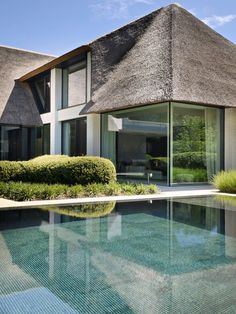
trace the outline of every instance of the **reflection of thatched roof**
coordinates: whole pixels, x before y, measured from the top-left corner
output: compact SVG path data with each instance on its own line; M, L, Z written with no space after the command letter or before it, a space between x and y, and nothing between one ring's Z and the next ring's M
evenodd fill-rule
M26 51L7 47L0 46L0 69L1 67L0 76L0 123L3 124L30 125L40 125L41 121L40 116L28 84L14 81L27 72L53 59L53 57L36 53Z
M171 5L152 13L120 29L97 40L90 44L92 55L92 101L84 108L83 113L96 112L101 112L172 100L222 106L236 106L236 46L224 38L188 12L177 5Z

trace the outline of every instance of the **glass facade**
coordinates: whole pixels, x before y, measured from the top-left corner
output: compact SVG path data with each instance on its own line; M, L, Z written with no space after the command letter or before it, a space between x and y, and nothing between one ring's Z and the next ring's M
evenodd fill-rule
M0 160L9 160L13 161L22 160L27 160L39 155L46 154L50 154L50 124L37 128L5 125L0 126Z
M9 125L0 126L0 160L27 160L43 154L50 154L50 123L43 126L36 128L15 126Z
M1 138L0 143L0 152L1 160L21 160L23 156L26 152L24 152L24 147L22 147L22 142L23 129L18 126L1 126L0 129Z
M148 173L152 180L169 184L180 183L202 183L209 182L214 174L220 170L222 166L222 157L221 148L223 144L223 128L222 124L223 116L223 109L218 108L176 103L164 103L160 104L113 112L102 116L102 156L109 158L116 165L117 171L120 175L125 175L131 178L147 178Z
M62 105L64 109L65 108L81 104L84 104L86 101L86 61L85 61L72 65L67 68L63 69L62 89L63 103Z
M62 123L62 153L66 155L73 156L82 156L86 155L87 137L87 119L85 118L78 118L80 119L69 120L71 121L66 121Z

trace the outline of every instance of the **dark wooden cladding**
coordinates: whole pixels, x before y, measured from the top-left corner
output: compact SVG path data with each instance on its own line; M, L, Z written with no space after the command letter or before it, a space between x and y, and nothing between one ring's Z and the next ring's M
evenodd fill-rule
M30 79L35 76L54 68L75 57L79 55L90 51L90 47L86 45L84 45L69 52L55 59L28 73L22 76L19 80L22 82L26 81Z

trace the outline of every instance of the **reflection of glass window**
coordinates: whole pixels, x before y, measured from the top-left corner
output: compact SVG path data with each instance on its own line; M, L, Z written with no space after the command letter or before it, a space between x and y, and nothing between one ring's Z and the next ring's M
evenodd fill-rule
M221 155L220 151L221 135L221 116L222 110L218 108L179 104L173 104L173 140L172 153L173 167L172 178L173 182L209 182L214 174L221 169Z
M81 118L77 119L68 121L62 123L62 135L63 143L62 148L63 154L65 154L71 156L81 156L86 155L87 126L87 122L86 118Z
M42 77L38 79L33 82L32 87L33 92L36 102L39 112L42 113L50 112L50 74L47 75Z
M86 102L86 63L85 61L73 65L65 69L63 69L63 108L64 108L77 105L82 104Z

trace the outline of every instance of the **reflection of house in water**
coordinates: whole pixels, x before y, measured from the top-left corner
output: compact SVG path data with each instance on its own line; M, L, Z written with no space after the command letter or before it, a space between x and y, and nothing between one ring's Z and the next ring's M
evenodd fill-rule
M43 286L73 309L77 309L81 313L104 313L107 309L124 313L170 313L174 309L176 313L189 313L189 309L193 308L193 313L203 313L205 309L217 309L220 314L229 304L236 305L236 283L234 279L236 274L236 240L231 227L236 219L236 212L213 208L213 202L199 197L193 201L189 199L170 201L127 203L119 203L111 215L94 219L81 220L51 212L35 211L29 226L39 226L12 230L3 231L0 245L1 249L4 243L12 262L6 266L0 260L0 269L4 269L5 275L10 278L11 269L17 265L21 279L30 278L24 286L16 285L5 291L0 277L1 294L11 295L11 293ZM22 210L18 220L24 219L26 211ZM0 213L0 220L3 221L4 213ZM42 222L38 219L42 213ZM26 210L29 217L31 211Z

